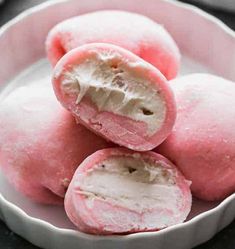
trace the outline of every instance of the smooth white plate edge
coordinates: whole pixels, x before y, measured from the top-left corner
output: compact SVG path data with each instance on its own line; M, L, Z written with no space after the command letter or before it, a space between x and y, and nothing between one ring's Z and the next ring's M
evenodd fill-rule
M235 193L225 200L218 206L215 208L200 215L199 215L188 222L183 224L177 225L166 230L163 230L157 233L156 232L148 233L136 234L125 236L125 239L139 237L144 235L144 237L153 235L158 236L164 233L174 230L183 226L185 227L189 225L200 221L205 218L214 214L220 210L226 210L229 204L233 204L234 206L235 200ZM27 218L31 223L36 222L41 226L50 230L57 230L58 233L62 232L66 234L68 231L65 229L59 229L55 227L50 224L34 218L30 217L16 206L12 204L5 199L0 195L1 205L2 209L3 217L5 216L5 211L4 213L5 208L13 210L18 213L16 214L22 218ZM197 8L189 5L169 0L164 0L166 1L184 8L186 8L196 12L202 17L215 23L221 28L229 35L235 37L235 33L229 28L224 24L216 18L209 15ZM40 9L46 8L49 4L54 4L55 2L53 0L35 7L24 12L4 26L0 31L0 35L12 25L13 25L20 20L26 16L32 14L36 11ZM84 239L86 237L93 240L99 240L103 237L93 237L95 236L81 234ZM113 240L121 237L117 236L110 236L109 238ZM78 232L69 231L70 233L73 232L73 235L77 236ZM67 2L63 0L57 2ZM235 214L231 217L234 218ZM107 237L104 238L107 239Z

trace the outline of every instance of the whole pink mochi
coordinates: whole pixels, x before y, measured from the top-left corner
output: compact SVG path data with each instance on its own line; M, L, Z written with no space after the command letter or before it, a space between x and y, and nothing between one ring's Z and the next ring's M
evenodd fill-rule
M163 26L144 16L138 14L121 11L107 10L109 11L100 11L86 14L66 20L56 25L50 32L46 42L46 46L48 57L53 67L61 57L70 50L82 45L89 43L94 43L99 42L104 43L108 43L120 46L134 53L158 68L167 79L171 79L175 77L179 69L180 61L180 55L178 47L168 32L164 28Z
M171 82L176 98L178 110L176 123L170 136L155 150L166 156L175 163L185 176L188 179L192 181L192 192L197 197L209 201L220 200L231 194L235 191L235 101L235 83L222 78L207 74L193 74L176 79Z
M174 124L176 115L176 109L174 96L168 83L159 70L129 51L115 45L100 43L94 43L81 46L72 50L62 57L54 69L52 81L55 93L58 99L64 107L71 111L78 121L94 132L115 143L128 148L139 151L151 150L162 142L170 133Z
M191 195L189 183L171 162L159 154L152 152L135 152L125 149L117 148L99 150L87 158L86 158L76 171L74 175L65 197L65 209L68 216L73 223L77 226L80 231L93 234L116 234L131 233L145 231L154 231L183 222L186 218L191 208Z
M73 175L79 164L89 155L99 149L107 147L108 143L98 137L82 126L77 124L71 114L60 106L53 94L52 88L47 87L28 86L30 87L21 87L10 93L0 104L0 161L1 169L9 181L16 189L34 200L34 201L47 204L63 204L63 199L68 186Z

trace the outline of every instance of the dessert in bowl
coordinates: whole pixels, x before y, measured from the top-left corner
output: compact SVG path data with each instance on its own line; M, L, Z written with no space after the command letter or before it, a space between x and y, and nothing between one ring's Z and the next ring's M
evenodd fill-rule
M1 32L0 45L2 52L2 60L5 66L1 69L1 84L6 83L20 72L27 69L4 89L3 95L14 88L34 81L50 81L51 70L47 62L43 60L32 66L33 63L45 56L44 49L44 42L48 32L57 23L67 18L80 14L102 9L115 9L120 8L124 10L143 14L164 25L176 41L183 55L182 60L182 74L194 72L210 72L218 74L234 81L234 66L231 54L234 49L234 36L232 32L218 21L194 8L183 4L167 1L150 1L144 8L142 1L117 2L104 1L96 2L95 6L92 1L81 2L73 1L60 1L47 3L27 12L3 28ZM135 248L143 246L147 248L164 247L189 248L208 239L217 231L229 223L234 217L234 198L232 194L220 204L193 200L192 212L185 223L167 228L157 232L140 233L122 236L98 236L88 235L75 231L73 226L64 215L63 209L55 207L44 207L32 203L12 189L1 174L1 193L5 198L1 197L1 215L13 231L25 237L37 245L46 248L62 248L66 246L72 248L79 246L90 248L95 244L95 248L103 248L111 246ZM211 38L208 33L218 34L211 45L211 51L221 51L226 48L220 55L220 61L210 55L206 45ZM12 50L4 49L11 40ZM38 32L30 32L31 36L24 35L31 30L38 30ZM43 19L48 21L41 25ZM195 29L191 31L192 23ZM186 40L184 34L188 34ZM195 37L201 37L200 41ZM34 44L33 48L28 44ZM172 19L174 12L174 22ZM204 225L208 229L203 229Z

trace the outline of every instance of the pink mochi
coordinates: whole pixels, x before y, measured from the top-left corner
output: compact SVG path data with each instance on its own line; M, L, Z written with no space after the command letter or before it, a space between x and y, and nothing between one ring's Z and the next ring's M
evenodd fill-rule
M117 148L105 149L96 152L84 160L82 164L77 169L70 184L65 197L65 209L68 216L80 231L93 234L123 234L147 231L154 231L183 222L186 218L191 208L191 195L189 183L171 162L159 154L152 152L135 152L125 149Z
M46 42L46 46L48 57L53 67L61 57L70 50L82 45L89 43L108 43L122 47L134 53L158 68L167 79L171 79L176 76L180 65L180 55L178 47L168 32L164 28L163 26L144 16L138 14L121 11L107 10L109 11L100 11L86 14L66 20L56 25L50 32Z
M182 172L186 178L192 181L192 192L196 197L209 201L220 200L235 192L235 95L235 83L222 78L207 74L193 74L176 79L171 82L176 98L178 110L176 123L170 136L155 151L161 153L173 161Z
M82 126L77 124L71 114L59 105L50 87L30 87L21 87L10 93L0 104L0 161L1 169L11 184L20 192L26 195L37 202L48 204L63 204L63 199L68 186L73 175L79 164L89 155L99 149L107 147L109 143L98 137Z
M125 49L110 44L98 43L94 43L81 46L69 52L59 61L54 69L52 81L55 93L58 99L65 108L72 112L78 121L94 132L107 139L122 146L139 151L146 151L152 149L164 141L171 131L175 121L176 113L176 109L174 96L170 87L164 76L153 66Z

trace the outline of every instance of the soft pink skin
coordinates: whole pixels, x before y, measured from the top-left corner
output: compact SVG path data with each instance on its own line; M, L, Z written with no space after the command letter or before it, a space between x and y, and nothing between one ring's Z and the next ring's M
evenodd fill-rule
M171 162L159 154L152 152L134 152L127 149L119 148L110 149L104 149L96 152L84 160L83 162L76 171L66 194L65 199L65 209L68 216L73 223L77 226L80 231L93 234L121 234L134 233L144 231L154 231L164 228L162 227L149 228L147 227L142 231L139 227L143 219L151 218L154 212L162 215L168 217L168 223L165 227L177 224L183 222L186 218L191 208L191 194L189 186L189 183ZM87 199L78 191L81 190L80 183L87 174L88 170L93 168L96 165L111 157L116 157L131 156L138 153L142 158L142 159L158 163L158 162L162 162L165 168L175 172L175 183L180 190L181 194L177 196L179 205L178 210L172 210L166 207L165 209L155 209L147 210L142 213L118 205L114 205L106 200L96 199L93 202L93 207L87 206ZM110 188L115 188L115 186L110 186ZM112 216L112 219L106 218Z
M134 53L158 68L167 79L171 79L176 77L180 64L180 56L179 49L170 35L163 27L146 17L138 14L121 11L108 10L90 13L66 20L54 27L49 34L46 42L46 46L48 57L53 67L63 55L72 49L85 44L99 42L104 43L108 43L122 47Z
M171 81L171 83L176 96L178 110L176 123L172 133L156 151L161 153L166 156L176 164L184 174L186 178L192 181L192 190L194 195L199 198L210 201L220 200L231 194L235 191L235 108L235 85L234 83L212 75L202 74L194 74Z
M101 136L115 143L133 150L142 151L150 150L163 142L170 133L174 124L176 116L176 109L174 96L168 83L162 74L150 64L128 51L114 45L98 43L85 45L70 51L59 61L54 69L52 81L55 93L57 98L64 107L73 113L77 120L91 130ZM71 67L79 64L96 53L100 53L103 51L107 52L111 51L119 54L120 58L115 60L115 62L128 63L132 63L136 65L132 70L145 78L154 82L151 87L154 89L158 89L165 102L166 108L166 112L165 119L161 127L153 135L149 136L146 123L138 121L106 111L98 111L97 107L91 101L88 97L84 97L79 104L76 104L77 94L66 94L61 86L65 73L71 71Z
M48 204L63 204L63 199L69 183L78 165L89 155L99 149L104 148L110 145L99 137L98 137L82 126L76 123L72 115L58 104L50 87L34 87L20 88L11 93L0 105L0 161L1 169L7 178L17 190L31 198L37 202Z

